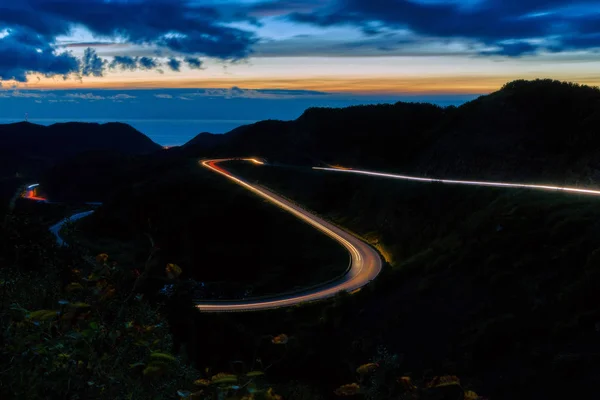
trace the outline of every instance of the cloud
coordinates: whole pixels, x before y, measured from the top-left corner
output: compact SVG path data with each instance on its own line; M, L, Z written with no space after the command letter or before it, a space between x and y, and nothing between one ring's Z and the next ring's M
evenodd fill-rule
M85 93L87 94L81 93L70 93L65 95L65 97L74 99L91 100L93 101L98 100L102 100L106 99L105 97L93 94L94 93Z
M192 57L186 57L185 60L184 60L190 69L201 69L202 67L203 62L198 58Z
M257 17L266 17L279 16L295 12L304 12L302 13L310 12L326 4L327 0L289 0L285 1L279 0L273 1L265 1L251 5L248 10L248 14Z
M94 49L88 47L85 51L83 57L81 61L81 74L84 76L94 76L99 77L103 76L106 63L106 61L99 57Z
M150 70L155 69L162 74L164 72L158 68L161 66L157 59L145 56L141 57L121 56L115 56L109 65L109 68L113 70L118 69L125 71L146 70Z
M51 99L47 101L50 103L80 103L76 100L72 99L59 99L61 100L55 99Z
M323 92L307 90L296 90L274 89L245 89L234 86L230 88L220 89L200 89L193 93L185 93L186 100L190 100L197 97L221 97L229 99L236 98L260 98L264 99L285 98L316 97L327 95L327 93Z
M10 93L12 97L25 98L41 98L45 96L45 94L41 92L26 92L16 91L16 90Z
M119 100L134 99L138 97L136 96L135 96L127 94L118 94L116 95L107 97L109 98L108 99L115 100Z
M172 95L166 94L156 94L154 95L156 98L165 99L172 99L173 97Z
M531 53L532 48L545 48L545 41L539 39L552 38L559 43L553 49L558 50L600 47L600 15L597 11L597 2L589 0L578 0L578 13L569 8L574 4L566 0L523 0L518 2L497 0L471 1L414 0L410 1L378 0L336 0L312 12L293 12L287 15L288 20L324 27L335 26L356 26L371 35L378 35L390 30L398 30L407 29L421 37L458 38L476 40L486 45L499 47L498 51L491 54L517 55ZM586 34L591 40L581 41L573 40L581 37ZM505 41L516 41L521 43L505 45Z
M0 24L10 27L16 25L23 26L46 37L54 37L67 34L73 26L82 26L98 37L106 39L125 38L129 43L140 44L150 44L188 54L197 54L226 59L238 59L247 56L251 46L256 40L253 33L226 25L234 17L221 14L217 8L200 5L198 1L182 0L141 0L119 1L93 0L29 0L24 2L14 2L4 7L0 16Z
M53 46L53 42L31 30L18 27L10 27L0 39L0 80L14 80L20 82L26 82L28 73L35 72L48 76L60 75L64 76L79 71L79 62L70 52L57 53ZM0 22L4 16L4 9L0 13Z
M148 57L140 57L138 61L138 65L140 69L145 70L149 70L157 68L160 64L156 61L158 60Z
M321 40L319 36L311 35L301 35L280 40L264 41L255 47L254 57L357 57L402 56L414 57L423 56L461 56L478 55L491 48L471 39L452 39L422 37L408 32L394 32L366 38L350 39L343 36L331 38L327 40Z
M167 63L167 65L172 71L179 72L180 70L181 65L181 61L178 60L174 58L170 58Z
M119 68L122 70L128 70L133 71L137 69L138 65L138 59L133 57L125 56L115 56L109 66L110 69L115 69Z
M527 54L533 54L537 51L537 46L526 42L517 42L515 43L509 43L501 44L494 50L486 50L481 53L485 55L490 54L496 54L503 55L511 57L515 57Z
M252 46L258 41L253 32L235 27L232 23L253 18L238 12L230 13L221 12L216 6L206 6L197 1L187 0L37 0L15 1L0 0L0 26L3 30L0 35L0 80L14 80L25 83L28 73L39 73L47 76L66 75L79 72L84 76L101 76L105 66L103 60L94 53L88 51L80 61L68 52L59 52L60 48L86 45L88 43L58 43L58 39L70 35L76 28L86 31L101 41L90 41L93 45L109 46L113 43L124 43L173 52L192 57L205 56L228 60L240 60L250 55ZM154 68L155 60L139 58L141 68ZM131 69L123 60L115 62L120 68Z
M103 47L111 47L116 45L119 43L113 42L109 42L95 41L89 42L71 41L67 41L63 40L58 43L61 45L68 48L77 48L86 47L84 48L90 47L94 48Z

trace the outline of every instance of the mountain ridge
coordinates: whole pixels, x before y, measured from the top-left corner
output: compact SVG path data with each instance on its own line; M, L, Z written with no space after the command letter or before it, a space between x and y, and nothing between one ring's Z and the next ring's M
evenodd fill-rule
M196 156L235 156L241 154L264 157L282 162L302 164L339 164L356 168L375 168L431 176L488 179L517 179L556 180L563 182L591 183L600 176L600 136L594 134L594 127L600 123L600 92L598 88L546 79L531 80L518 80L507 83L498 91L485 95L459 106L442 107L426 103L403 103L356 106L344 108L310 108L294 121L267 120L239 127L219 137L209 137L199 135L182 147L185 153Z
M117 152L127 155L143 155L150 154L163 148L145 135L127 124L115 122L102 124L77 122L59 123L48 126L40 125L27 122L19 122L0 125L0 153L2 160L0 170L4 173L19 173L26 176L36 176L56 164L69 158L88 151L102 151Z

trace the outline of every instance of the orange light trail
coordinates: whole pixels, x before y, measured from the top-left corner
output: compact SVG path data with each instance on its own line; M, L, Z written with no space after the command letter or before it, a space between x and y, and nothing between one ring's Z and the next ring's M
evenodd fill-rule
M45 202L48 200L45 198L37 195L37 189L39 185L35 184L37 185L30 185L25 191L22 196L23 198L34 201L41 201Z
M348 250L351 258L349 271L337 281L300 293L282 295L267 299L253 299L234 301L212 301L200 302L195 306L202 311L211 312L257 311L290 306L330 298L341 292L352 292L364 286L377 277L382 268L382 262L377 252L367 244L361 240L326 221L314 215L274 193L263 188L256 187L233 175L215 164L235 159L216 159L201 161L201 165L225 177L293 215L334 239Z

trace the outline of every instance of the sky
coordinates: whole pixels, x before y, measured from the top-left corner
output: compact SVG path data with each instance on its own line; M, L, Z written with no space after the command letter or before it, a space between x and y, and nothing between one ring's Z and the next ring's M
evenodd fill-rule
M138 118L137 107L146 103L145 116L190 108L188 101L214 110L210 103L227 104L230 119L246 120L247 111L274 107L271 118L294 118L304 105L339 105L408 99L456 103L499 89L504 83L516 79L552 78L597 86L600 82L600 0L169 0L0 0L0 113L0 118L15 117L25 111L64 119L75 104L106 107L106 118ZM188 112L186 119L199 118Z

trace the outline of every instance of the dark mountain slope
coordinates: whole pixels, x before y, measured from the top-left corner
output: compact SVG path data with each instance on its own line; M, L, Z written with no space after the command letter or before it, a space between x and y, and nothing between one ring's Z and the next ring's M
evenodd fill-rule
M218 146L210 146L215 141L203 134L197 137L184 146L187 153L197 155L215 154L228 155L258 155L278 161L313 164L317 162L334 162L384 166L398 163L404 165L427 140L426 132L432 130L435 125L442 121L446 113L445 109L429 104L401 103L349 107L340 109L330 108L310 108L296 120L287 122L271 120L263 121L238 128L224 135Z
M184 146L183 150L187 155L202 156L224 155L229 156L263 156L274 161L311 164L322 162L355 167L393 170L418 174L488 179L539 180L564 181L589 184L600 177L600 136L597 132L600 121L600 90L586 86L549 80L519 81L506 84L501 90L457 107L442 108L429 104L405 103L348 107L340 109L328 108L311 108L295 121L263 121L238 128L219 138L202 134Z
M211 149L222 145L228 137L222 134L214 134L207 132L202 132L189 141L186 145L189 146L200 146L206 149Z
M500 91L481 97L458 108L455 113L451 113L432 135L436 139L421 156L413 170L437 175L485 178L530 179L541 179L588 183L600 175L600 90L585 86L548 80L516 81L506 84Z
M138 131L128 125L120 123L99 124L95 123L64 123L45 126L24 122L14 124L0 125L0 155L2 171L11 174L18 172L27 175L35 175L57 162L86 151L109 151L132 155L148 154L160 149L160 146Z

